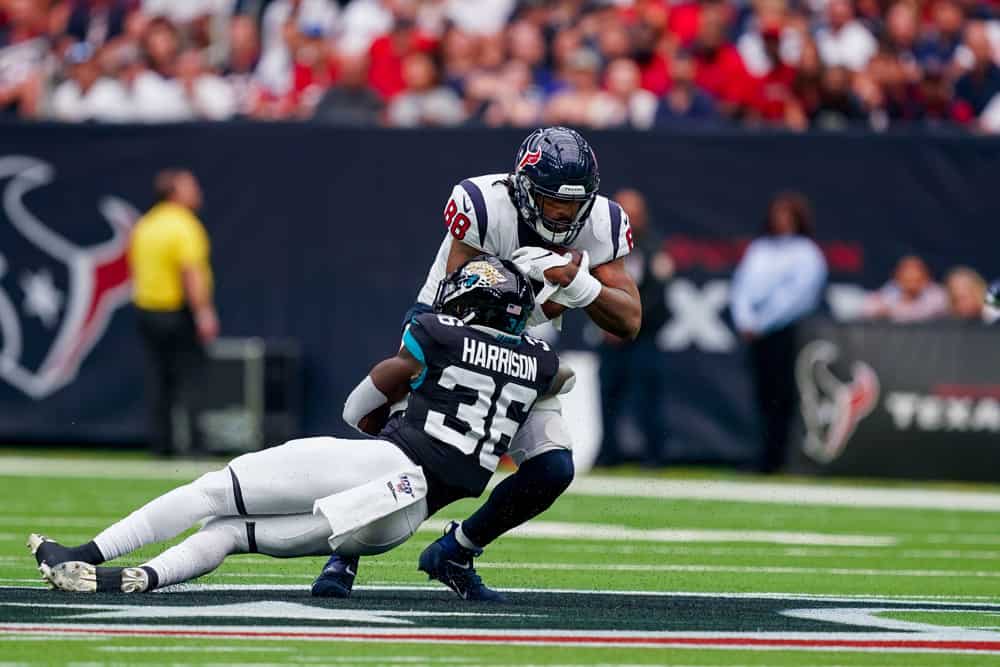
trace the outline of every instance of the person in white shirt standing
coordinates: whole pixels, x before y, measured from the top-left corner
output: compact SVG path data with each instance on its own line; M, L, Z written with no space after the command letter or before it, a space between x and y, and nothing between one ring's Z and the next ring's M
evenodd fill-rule
M802 194L787 192L776 195L770 203L764 234L749 245L735 273L731 293L731 309L734 322L748 346L763 434L764 448L758 467L763 472L775 472L783 466L788 444L790 427L798 402L794 373L796 346L796 323L814 311L819 304L828 273L825 258L813 238L813 221L809 201Z

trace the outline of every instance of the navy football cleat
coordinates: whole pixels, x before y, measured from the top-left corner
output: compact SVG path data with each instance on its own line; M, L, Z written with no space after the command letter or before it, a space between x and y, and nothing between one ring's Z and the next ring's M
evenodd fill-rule
M473 566L473 559L481 555L482 551L475 551L467 549L458 543L455 534L459 524L452 521L447 528L444 535L426 548L421 554L419 560L419 570L427 573L430 579L440 581L457 593L462 599L474 601L506 602L505 596L485 585Z
M311 591L313 596L317 597L350 598L359 562L359 557L344 557L334 554L330 558L321 573L313 583Z

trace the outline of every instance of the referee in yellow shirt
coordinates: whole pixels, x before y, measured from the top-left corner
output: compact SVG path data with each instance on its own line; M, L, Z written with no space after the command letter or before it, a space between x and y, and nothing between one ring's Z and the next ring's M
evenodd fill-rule
M128 258L133 282L133 301L137 309L139 330L143 342L146 360L146 394L152 450L163 457L174 454L175 432L173 407L184 407L188 432L187 441L192 452L201 451L198 431L193 424L199 377L205 365L204 345L218 336L219 324L212 297L213 277L209 259L210 247L207 233L196 215L202 204L202 193L197 180L189 170L169 169L159 173L154 181L158 202L139 220L133 230Z

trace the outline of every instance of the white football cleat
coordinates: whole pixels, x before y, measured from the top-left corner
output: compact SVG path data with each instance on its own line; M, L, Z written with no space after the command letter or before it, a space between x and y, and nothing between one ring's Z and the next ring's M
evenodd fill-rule
M147 572L139 567L101 567L78 561L69 561L50 567L44 563L39 568L46 580L56 589L68 592L94 593L100 592L139 593L147 590L149 584Z

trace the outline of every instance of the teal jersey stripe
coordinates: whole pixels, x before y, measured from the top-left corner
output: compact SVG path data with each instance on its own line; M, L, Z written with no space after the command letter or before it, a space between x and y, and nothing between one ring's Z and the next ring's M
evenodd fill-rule
M403 337L403 343L406 348L424 367L418 377L411 381L411 388L416 389L422 384L427 372L427 367L423 350L419 343L412 334L408 326Z

